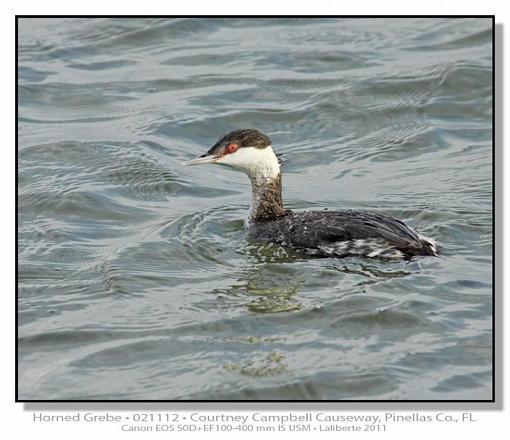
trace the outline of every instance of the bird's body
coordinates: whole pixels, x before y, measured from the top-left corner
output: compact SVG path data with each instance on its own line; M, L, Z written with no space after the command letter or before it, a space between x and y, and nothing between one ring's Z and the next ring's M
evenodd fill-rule
M211 163L223 164L244 172L249 176L252 186L252 200L248 224L250 234L256 239L263 242L269 242L304 250L309 254L335 257L358 256L373 258L407 258L419 255L437 255L437 247L433 240L424 237L399 220L381 214L361 212L349 210L331 211L312 211L296 212L284 209L282 197L282 175L280 165L268 137L254 129L244 129L231 132L222 137L207 153L186 163L192 165Z
M251 235L258 240L265 242L271 242L304 250L313 255L338 257L355 256L363 256L371 258L398 258L411 257L415 255L437 255L437 250L433 241L425 238L399 220L379 214L349 211L310 211L300 212L286 211L284 215L272 220L260 222L252 222L249 226Z

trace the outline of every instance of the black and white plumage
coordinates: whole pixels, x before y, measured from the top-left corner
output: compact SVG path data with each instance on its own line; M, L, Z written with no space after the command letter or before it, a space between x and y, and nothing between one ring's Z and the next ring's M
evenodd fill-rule
M399 220L379 214L349 211L316 211L296 212L288 211L285 215L268 222L255 222L251 227L253 236L259 240L266 242L273 242L292 247L308 250L310 254L325 256L343 257L351 255L362 256L372 258L401 258L419 255L437 255L437 248L433 241L425 238Z
M257 130L252 129L234 130L223 136L203 155L184 164L191 165L214 163L226 165L246 173L251 180L252 188L252 201L248 226L252 236L260 241L269 242L304 250L311 255L336 257L357 256L372 258L407 258L419 255L438 255L437 246L433 240L424 237L399 220L381 214L351 211L314 211L296 212L284 209L282 200L281 169L278 159L274 152L269 138Z

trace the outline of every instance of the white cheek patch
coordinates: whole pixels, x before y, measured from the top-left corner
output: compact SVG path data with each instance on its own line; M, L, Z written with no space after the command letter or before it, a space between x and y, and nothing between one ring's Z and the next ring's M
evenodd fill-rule
M227 155L217 160L216 163L227 165L233 168L244 172L253 178L276 178L280 172L280 166L277 158L270 145L268 147L261 149L253 147L244 147L239 149L235 152Z

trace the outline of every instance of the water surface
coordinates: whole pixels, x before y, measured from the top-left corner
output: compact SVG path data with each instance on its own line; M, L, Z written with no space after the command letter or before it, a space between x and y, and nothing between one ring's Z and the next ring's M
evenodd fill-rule
M31 399L491 399L492 308L491 291L492 220L491 190L492 100L491 20L483 19L19 19L19 143L18 147L19 281L19 398ZM234 128L256 127L271 137L276 151L283 154L285 204L292 209L353 208L394 215L441 243L442 257L390 262L358 259L308 259L278 247L262 246L249 240L243 225L251 199L248 178L231 170L212 166L184 168L180 163L206 151L219 136Z

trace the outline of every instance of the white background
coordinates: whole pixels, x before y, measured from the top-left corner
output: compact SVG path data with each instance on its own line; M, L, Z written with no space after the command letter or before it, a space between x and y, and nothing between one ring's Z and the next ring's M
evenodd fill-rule
M77 1L4 0L0 5L1 85L0 178L1 207L0 216L1 252L0 277L2 356L0 380L0 434L3 438L20 437L31 437L59 439L82 439L96 435L100 438L204 438L247 437L310 438L310 433L265 433L261 434L217 433L188 434L168 433L136 433L122 432L117 425L103 423L75 424L37 424L32 422L32 410L15 401L14 369L15 365L14 329L15 271L15 243L14 239L15 127L15 65L15 14L166 14L170 15L189 14L368 14L423 14L436 15L495 14L497 24L503 24L503 43L502 58L495 61L499 71L504 72L504 61L509 55L506 35L510 21L510 2L493 0L434 0L420 1L398 0L359 0L353 1L317 0L304 2L267 0L238 1L216 0L208 1L188 0L184 2L143 0L138 2L97 0ZM504 390L497 389L500 409L473 411L477 422L468 424L414 423L391 425L386 433L312 433L315 438L358 438L425 439L457 436L463 439L508 438L510 419L508 408L504 409L504 395L508 396L508 379L503 382ZM321 411L335 411L371 414L377 411L396 411L395 407L389 409L389 404L371 405L371 410L359 405L323 405ZM508 219L510 192L503 174L498 176L497 185L503 192L503 207L498 207L499 220ZM182 404L184 411L220 411L227 405L196 405ZM502 106L497 105L496 109L505 108L507 86L496 90L496 101L504 98ZM500 234L497 238L498 244L508 249L508 234ZM290 406L293 410L310 411L310 405L303 403ZM174 404L158 407L173 413L179 409L179 405ZM248 407L233 403L229 408L245 413ZM497 305L503 308L503 317L507 317L509 300ZM503 145L504 170L509 168L509 155L505 154ZM154 409L157 405L139 405L138 411ZM510 273L508 256L504 261L503 273ZM401 409L410 413L416 411L416 407L402 405ZM507 112L497 119L507 126ZM430 411L436 410L437 405L420 405ZM79 408L85 412L98 407L91 406ZM257 404L258 411L262 411L265 405ZM498 286L504 297L504 286ZM108 411L103 403L101 411ZM50 411L45 414L63 413ZM508 366L504 359L502 364Z

